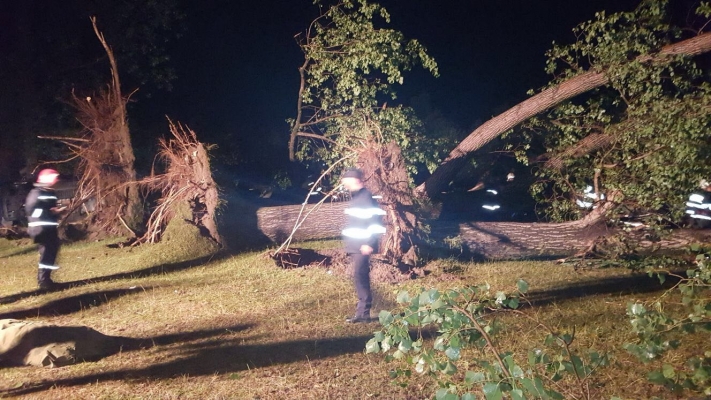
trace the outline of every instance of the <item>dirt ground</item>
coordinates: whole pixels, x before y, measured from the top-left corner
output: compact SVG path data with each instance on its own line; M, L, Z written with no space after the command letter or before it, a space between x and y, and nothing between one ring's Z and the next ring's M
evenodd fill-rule
M289 250L286 259L282 258L282 262L277 264L284 268L324 268L330 273L343 277L351 277L353 273L351 263L346 253L341 249L329 249L317 250L298 248L293 248ZM371 281L381 283L387 283L394 284L413 279L419 276L423 276L428 272L422 268L410 268L406 266L399 268L388 263L377 255L371 256Z

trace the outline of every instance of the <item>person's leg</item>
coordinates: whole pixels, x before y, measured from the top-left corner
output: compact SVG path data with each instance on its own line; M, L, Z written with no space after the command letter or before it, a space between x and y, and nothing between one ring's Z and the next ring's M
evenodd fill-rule
M370 269L369 256L360 254L353 254L354 280L358 301L356 308L356 317L370 318L370 311L372 303L372 295L370 281Z
M39 253L40 255L38 277L38 286L41 288L48 288L55 284L54 283L51 278L51 272L54 270L59 268L56 264L56 260L60 245L60 243L56 229L57 228L48 228L40 235L35 239L39 246Z

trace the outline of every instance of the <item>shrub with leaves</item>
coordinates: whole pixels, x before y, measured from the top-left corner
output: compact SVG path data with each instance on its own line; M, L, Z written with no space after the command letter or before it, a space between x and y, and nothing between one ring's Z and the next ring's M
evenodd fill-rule
M632 328L637 336L637 342L624 344L624 348L645 363L658 361L668 352L672 352L695 335L703 335L703 344L707 343L708 334L711 330L711 251L700 251L696 258L696 267L686 271L686 276L681 276L661 270L658 266L647 268L649 275L657 274L662 280L668 273L681 280L672 289L650 304L634 303L628 305L627 310ZM711 351L708 346L700 346L694 355L682 361L674 357L649 373L646 377L652 382L664 386L675 393L682 394L686 391L711 396ZM681 297L681 308L670 299L675 291ZM696 246L697 251L702 250Z
M381 311L379 318L382 327L366 345L366 353L386 353L386 359L397 364L390 375L404 386L413 373L430 376L437 381L439 388L434 395L437 400L475 399L482 394L487 399L501 399L505 396L515 399L530 399L591 398L590 380L596 369L608 364L608 357L590 350L583 356L572 348L574 333L557 333L518 308L528 289L528 283L521 279L512 293L498 292L492 295L488 284L441 291L436 289L422 289L414 295L402 290L397 296L399 308L393 311ZM504 312L515 313L530 320L534 328L543 327L548 333L541 347L529 350L527 356L500 349L495 336L506 328L495 317Z

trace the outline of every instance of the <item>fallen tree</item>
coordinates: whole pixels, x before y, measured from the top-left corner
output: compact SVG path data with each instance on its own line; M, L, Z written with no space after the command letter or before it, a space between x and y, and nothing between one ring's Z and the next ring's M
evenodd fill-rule
M91 18L94 31L109 59L112 79L110 84L94 96L80 97L72 93L73 104L77 111L77 119L84 128L81 137L75 138L66 137L62 138L50 137L66 144L75 155L70 159L78 158L80 175L77 191L70 209L75 210L90 199L95 199L95 207L90 217L87 229L94 237L98 236L128 234L135 237L137 232L142 230L143 216L142 202L135 183L136 175L134 164L135 159L129 131L126 113L127 98L122 95L118 68L113 52L96 25L96 18Z
M499 260L506 259L564 258L594 252L604 241L620 232L618 228L608 227L598 214L605 212L614 205L608 204L582 220L559 223L472 222L430 221L430 240L455 255L459 254L467 258ZM345 224L344 210L348 205L347 201L307 206L305 211L298 205L263 207L256 210L258 231L252 234L262 234L274 243L279 243L290 233L298 216L304 212L311 212L310 216L294 234L293 239L297 241L340 238L340 233ZM668 236L658 239L639 228L636 232L638 250L652 252L658 248L679 249L696 242L708 242L711 238L711 231L676 229ZM250 229L244 226L239 229Z
M148 221L146 231L139 239L138 243L157 243L162 238L164 231L171 219L178 216L201 230L202 234L220 244L221 240L216 223L216 211L219 201L217 186L212 177L208 152L210 147L198 141L195 132L179 123L175 124L168 118L169 127L173 138L159 140L159 157L165 164L165 171L161 174L156 174L139 182L143 186L160 193L160 197ZM187 215L181 215L184 210L189 210Z
M452 150L427 180L418 186L414 192L420 197L435 199L439 193L445 189L456 172L460 170L470 155L492 140L532 117L543 112L564 101L594 89L610 83L610 77L606 70L591 70L580 74L544 90L484 123L472 132ZM690 57L699 55L711 51L711 31L664 47L658 53L639 57L638 61L651 63L661 58L681 55Z

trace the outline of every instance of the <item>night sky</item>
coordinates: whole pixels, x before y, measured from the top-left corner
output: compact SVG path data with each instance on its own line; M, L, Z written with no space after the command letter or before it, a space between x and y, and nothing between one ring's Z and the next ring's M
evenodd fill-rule
M287 154L288 127L284 120L294 115L298 85L297 67L304 61L293 36L304 29L318 11L308 0L243 2L225 0L200 2L199 6L187 8L186 33L175 45L173 60L178 76L174 91L154 97L148 111L154 115L167 114L191 125L197 132L212 141L222 141L225 146L236 145L247 160L264 159L264 152L278 152L268 159L281 164L286 162ZM429 96L433 106L467 132L480 123L526 98L526 90L543 86L549 78L544 74L545 52L554 40L565 44L574 41L572 29L577 23L593 18L595 11L604 10L611 12L633 9L638 2L629 0L557 0L543 1L521 0L473 1L458 0L446 2L402 0L381 1L391 14L391 27L403 31L406 37L419 39L439 63L440 77L436 79L419 68L406 75L404 85L398 88L398 101L408 105L415 96Z
M288 126L285 120L294 116L298 86L297 69L304 59L294 39L319 13L310 0L262 0L258 1L226 0L178 0L185 15L182 36L167 45L177 77L170 92L143 88L134 95L128 111L132 132L139 154L155 144L155 137L167 134L165 115L189 125L203 141L218 144L220 155L236 154L243 166L257 170L289 168L287 149ZM466 133L482 122L525 99L527 90L539 88L549 80L544 72L545 52L554 40L561 43L573 43L572 28L579 23L593 18L595 11L605 10L609 13L634 9L639 0L453 0L445 2L426 0L384 0L380 2L391 14L391 27L402 31L407 38L416 38L426 46L439 65L440 77L435 78L420 69L407 73L403 86L398 88L398 102L412 106L415 98L429 97L432 106ZM91 41L91 26L86 18L53 22L42 6L36 9L45 14L28 17L74 27L74 32L85 24ZM13 14L0 15L7 24L14 24ZM33 0L35 5L44 2L49 0ZM126 93L136 88L124 87ZM19 40L25 33L17 31Z

